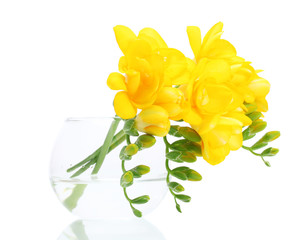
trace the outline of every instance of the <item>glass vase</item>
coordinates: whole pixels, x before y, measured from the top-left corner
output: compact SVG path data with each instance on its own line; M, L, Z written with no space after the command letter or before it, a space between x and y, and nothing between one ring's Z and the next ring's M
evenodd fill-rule
M119 157L120 151L126 144L125 140L120 142L111 152L107 154L101 167L97 175L92 175L94 164L85 168L80 167L70 171L71 168L88 157L98 149L103 144L114 118L70 118L66 120L57 138L52 154L50 165L50 178L52 186L59 200L67 209L80 218L85 219L112 219L129 218L134 217L131 207L124 194L123 188L120 185L120 178L123 173L121 165L122 162ZM136 206L144 215L149 213L155 209L160 203L167 192L166 177L166 170L164 166L164 146L161 140L157 138L156 144L149 149L142 150L129 161L125 161L125 168L129 170L139 165L145 165L150 167L151 171L140 178L134 179L134 184L127 188L127 194L131 199L144 195L150 195L150 202ZM121 131L123 127L123 121L120 121L116 133ZM77 171L81 171L83 173L75 177ZM135 137L132 137L132 141L135 142Z

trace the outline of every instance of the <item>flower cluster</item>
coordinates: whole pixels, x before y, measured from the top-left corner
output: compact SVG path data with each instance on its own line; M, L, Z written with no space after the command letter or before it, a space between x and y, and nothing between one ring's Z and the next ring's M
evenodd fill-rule
M116 72L110 74L107 81L108 86L114 90L119 90L114 99L114 106L116 114L123 119L136 118L136 128L140 131L157 136L166 136L170 129L170 120L182 120L190 125L200 135L203 159L214 165L222 162L231 150L236 150L242 147L243 137L243 127L251 125L253 121L249 116L249 106L254 106L257 112L265 112L269 109L265 98L270 88L269 82L258 75L259 71L254 69L249 62L238 56L233 45L226 40L221 39L223 24L219 22L211 28L202 40L199 28L192 26L187 28L190 45L194 54L194 59L187 58L177 49L169 48L163 39L154 29L148 28L142 29L137 36L128 28L124 26L116 26L114 30L117 42L124 55L120 58L119 65L120 73Z

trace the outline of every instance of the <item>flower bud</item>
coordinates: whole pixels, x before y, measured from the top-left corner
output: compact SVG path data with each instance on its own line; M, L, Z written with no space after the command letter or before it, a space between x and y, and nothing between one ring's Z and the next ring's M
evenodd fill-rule
M170 129L170 122L168 117L169 117L167 112L163 107L153 105L149 107L142 110L136 118L135 122L135 126L138 131L144 132L153 135L163 137L167 135Z
M266 122L261 120L258 120L254 122L253 121L252 125L249 126L250 132L251 133L257 133L265 129L267 125L267 123Z
M143 204L147 203L150 199L151 198L147 195L142 195L144 196L141 196L131 200L131 203L134 204Z
M145 165L139 165L130 170L133 174L134 178L140 178L141 176L146 174L150 172L150 167L149 167Z
M183 195L181 194L179 195L175 195L176 198L184 202L190 202L191 201L191 197L187 195Z
M260 112L254 111L256 112L253 112L247 115L252 121L256 121L257 120L262 116L262 113Z
M201 140L201 138L197 132L193 129L189 127L179 127L178 132L179 130L179 132L184 138L194 142L200 142Z
M168 186L169 188L177 193L183 192L185 190L183 186L180 184L176 182L172 182L168 183Z
M125 188L131 186L133 183L133 173L130 171L126 171L128 172L125 172L122 176L120 180L120 183L121 187Z
M261 154L263 156L275 156L279 151L279 149L270 147L270 148L264 150Z
M136 154L137 153L139 149L137 145L135 144L129 144L124 150L124 154L129 155L127 156L132 156Z
M140 149L143 149L152 147L156 142L156 141L155 137L151 136L151 135L146 134L144 135L139 136L136 142L136 145L140 147Z
M246 114L249 114L256 111L257 109L257 108L256 104L247 103L246 105L245 103L245 106L247 110Z
M262 137L262 141L265 142L269 142L273 141L278 138L280 137L280 132L278 131L271 131L267 133Z

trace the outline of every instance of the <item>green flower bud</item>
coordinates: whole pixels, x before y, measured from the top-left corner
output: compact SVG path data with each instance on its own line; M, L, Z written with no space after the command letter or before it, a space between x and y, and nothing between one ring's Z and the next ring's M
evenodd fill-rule
M182 213L182 211L180 206L177 202L176 204L176 208L178 212Z
M191 163L195 162L197 160L196 155L192 152L188 152L189 151L185 152L182 152L182 155L178 158L184 162Z
M172 161L181 163L182 162L184 161L180 160L180 156L182 155L182 152L178 151L172 151L166 154L166 158Z
M156 142L155 136L154 138L152 135L145 134L140 136L139 136L136 142L136 146L137 144L140 148L141 149L149 148L153 146Z
M130 144L127 146L126 147L124 151L124 154L129 155L127 156L132 156L136 154L137 153L139 149L137 145L135 144Z
M130 170L133 174L135 178L137 178L141 177L141 176L146 174L150 172L150 167L149 167L145 165L139 165Z
M244 104L247 109L246 115L247 114L249 114L256 111L257 110L257 106L254 104L246 103Z
M143 204L147 203L150 199L151 198L147 195L142 195L144 196L141 196L131 200L131 203L134 204Z
M181 195L175 195L176 198L184 202L190 202L191 201L191 197L187 195L179 194Z
M179 132L179 130L180 126L176 125L174 125L170 127L170 129L169 134L176 137L182 137L182 136Z
M257 141L259 142L257 142L252 146L251 147L252 150L256 150L264 147L268 145L268 143Z
M129 120L125 120L124 126L123 129L125 133L126 134L132 136L139 136L139 134L135 127L135 120L133 119L127 119Z
M266 142L271 142L280 137L280 132L278 131L269 131L271 132L267 132L261 139L261 141Z
M179 133L186 139L187 139L194 142L200 142L201 140L201 138L199 134L193 129L189 127L182 127L178 128Z
M244 141L252 138L256 135L255 133L251 133L249 128L248 128L244 130L243 133L243 139Z
M168 182L168 187L172 190L177 193L183 192L185 190L183 186L180 184L176 182L170 182L169 184Z
M182 151L180 152L188 151L196 153L199 156L201 156L201 146L197 143L190 141L186 139L184 139L176 141L170 145L170 148L173 150Z
M141 218L142 216L142 212L133 207L132 206L132 210L135 216Z
M187 176L184 172L180 171L171 171L171 173L170 174L178 179L183 180L183 181L187 180Z
M132 185L133 183L133 173L130 171L125 172L121 177L120 182L121 187L126 188Z
M126 154L125 155L125 151L127 147L128 146L124 146L121 150L120 155L119 153L119 158L122 160L131 160L132 158L132 157Z
M256 121L252 123L249 127L249 128L250 133L254 133L252 134L260 132L266 128L267 124L265 121L259 119L259 120Z
M270 147L270 148L264 150L261 154L263 156L275 156L279 151L279 149Z
M260 112L254 111L256 112L253 112L247 115L252 121L256 121L257 120L262 116L262 113Z
M189 171L188 169L186 173L188 180L189 181L200 181L202 180L202 176L197 172L195 170L189 169Z

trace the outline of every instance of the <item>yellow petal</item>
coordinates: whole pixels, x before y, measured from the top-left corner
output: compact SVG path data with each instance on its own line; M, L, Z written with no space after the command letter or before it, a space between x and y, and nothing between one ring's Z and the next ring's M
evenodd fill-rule
M148 42L149 42L153 49L162 48L167 48L167 45L163 39L156 30L155 30L151 28L143 28L139 33L138 38L145 40Z
M236 50L232 44L226 40L222 39L218 39L214 41L208 49L207 48L203 54L203 56L210 58L228 58L235 57L236 55Z
M232 135L229 141L230 150L234 150L233 151L240 149L238 148L241 148L243 142L243 138L241 132L240 134Z
M125 80L127 88L128 93L130 96L134 95L137 91L139 87L140 83L140 73L133 70L131 70L126 72L126 78Z
M257 100L255 101L258 108L257 109L258 111L263 112L267 112L268 110L268 103L265 98L257 98L259 99L255 99Z
M231 70L230 66L226 61L222 60L213 60L208 62L205 68L205 72L206 72L208 77L211 77L215 79L216 81L216 83L221 83L230 80L231 74Z
M207 42L208 40L216 35L221 32L222 32L223 27L223 23L221 22L219 22L216 24L208 31L203 40L203 43Z
M160 127L152 125L145 127L145 129L144 129L146 133L157 136L162 137L166 136L168 133L170 128L170 124L168 124L168 125L164 127Z
M125 73L128 69L128 64L127 60L125 56L121 56L123 57L120 57L118 66L119 70L121 73Z
M137 110L137 108L133 106L133 105L130 100L127 93L125 91L121 91L116 94L114 100L114 108L117 115L123 119L130 119L136 116Z
M114 30L117 42L119 46L119 47L124 54L126 54L128 47L131 42L137 38L133 31L129 28L125 26L119 25L118 25L114 27Z
M198 55L201 47L201 32L199 28L195 26L190 26L188 27L187 28L187 32L191 48L193 52L196 59L196 60L198 59Z
M191 108L190 110L189 108L189 111L185 113L185 116L183 116L183 120L188 123L194 126L199 125L201 124L202 120L201 116L199 114L195 109Z
M108 85L110 89L115 90L126 90L126 86L124 81L125 79L125 77L121 74L117 72L114 72L110 74L107 80L107 85Z
M252 81L249 85L250 90L254 93L255 97L264 97L269 93L270 89L270 84L266 79L260 78Z

